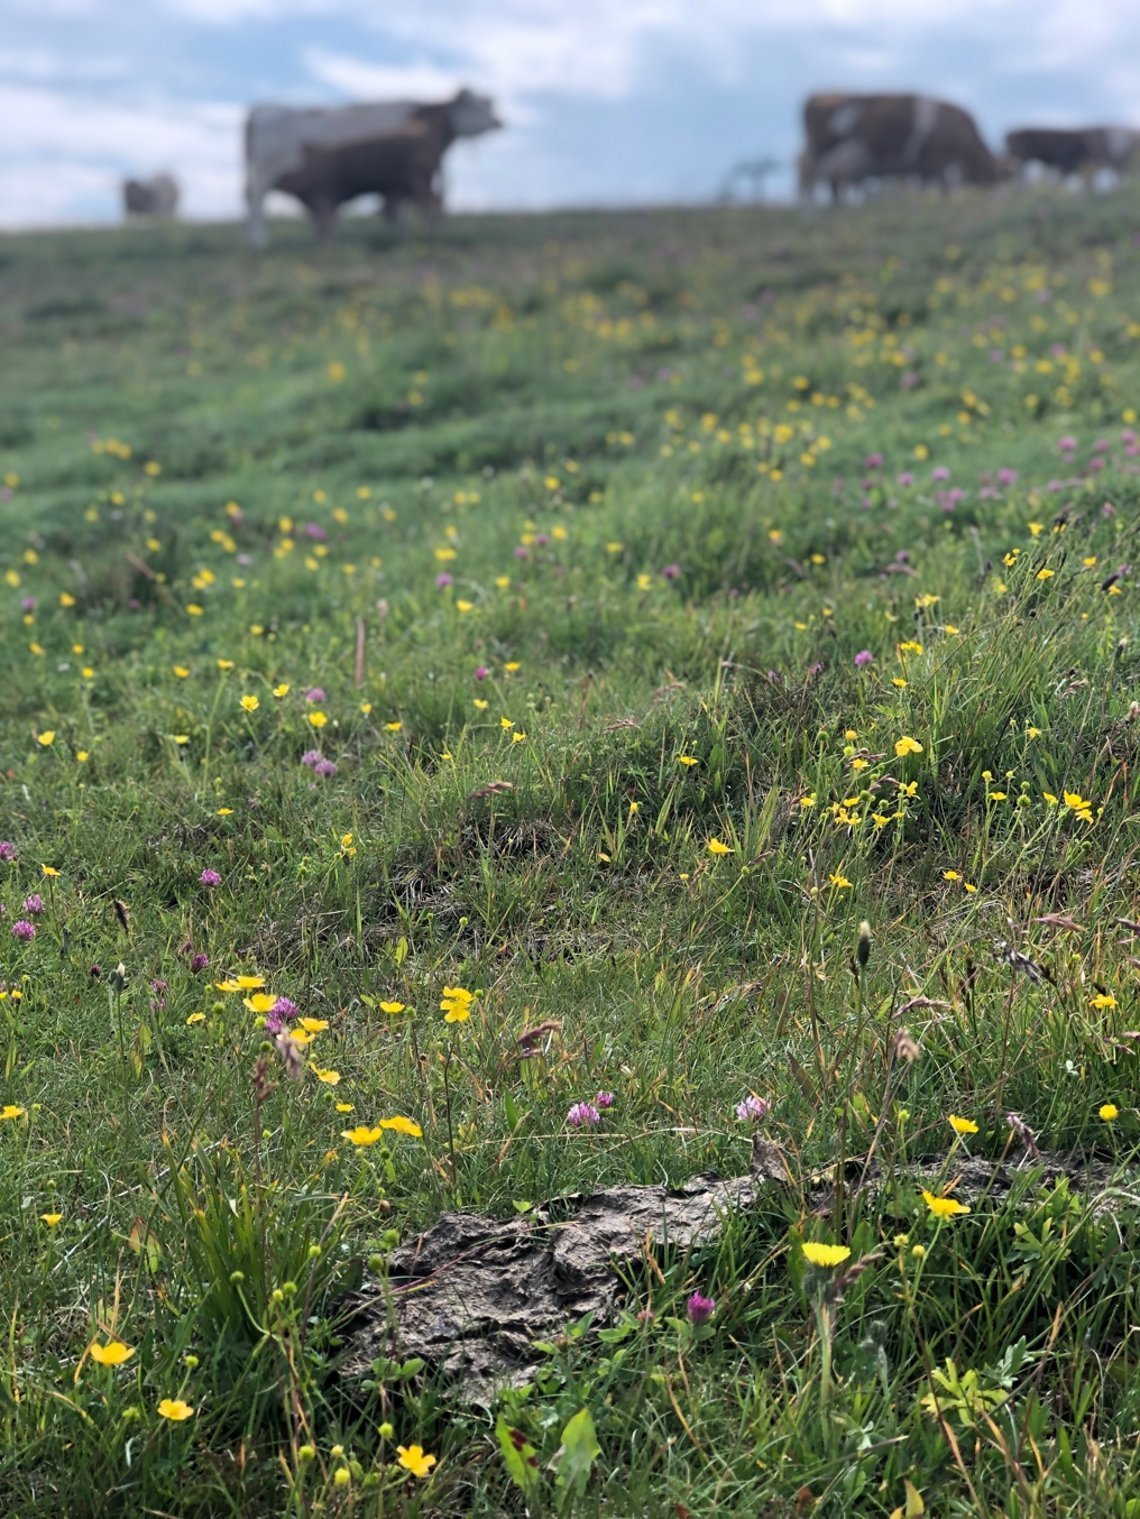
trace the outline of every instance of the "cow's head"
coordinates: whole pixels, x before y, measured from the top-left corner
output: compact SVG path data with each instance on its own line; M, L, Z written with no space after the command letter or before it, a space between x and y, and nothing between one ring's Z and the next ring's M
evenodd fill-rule
M491 97L483 96L465 88L460 90L449 105L451 123L456 137L474 137L502 127L503 123L497 115Z

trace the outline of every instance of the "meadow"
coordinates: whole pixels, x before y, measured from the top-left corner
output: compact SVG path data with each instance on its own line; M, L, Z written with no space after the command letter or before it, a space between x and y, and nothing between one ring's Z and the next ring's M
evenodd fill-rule
M5 646L0 764L0 1497L7 1516L874 1515L1133 1516L1140 1512L1137 1173L1137 514L1140 497L1140 194L896 196L837 214L772 208L451 220L431 235L355 222L326 250L289 225L253 260L235 228L194 226L26 235L0 240L0 620ZM788 1173L704 1246L645 1250L613 1324L568 1323L530 1384L471 1403L439 1369L394 1351L354 1383L339 1373L361 1284L383 1293L390 1253L455 1208L510 1220L575 1190L746 1174L757 1135ZM967 1193L959 1177L980 1161L1007 1182ZM1076 1179L1042 1182L1039 1159L1062 1156Z

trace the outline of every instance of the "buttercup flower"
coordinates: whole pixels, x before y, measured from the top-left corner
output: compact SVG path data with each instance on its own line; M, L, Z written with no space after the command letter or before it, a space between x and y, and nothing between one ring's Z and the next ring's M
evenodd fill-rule
M416 1478L423 1479L429 1476L432 1468L437 1462L437 1458L433 1455L425 1453L419 1444L406 1447L402 1445L397 1447L398 1465L408 1471Z

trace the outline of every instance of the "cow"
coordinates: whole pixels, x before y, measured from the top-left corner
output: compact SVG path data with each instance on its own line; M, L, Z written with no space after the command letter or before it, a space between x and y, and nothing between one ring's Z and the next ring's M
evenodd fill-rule
M172 219L177 215L180 193L177 181L169 174L161 173L145 180L130 178L123 182L122 191L124 214L126 218L139 217L149 217L157 219Z
M267 241L263 202L269 191L278 190L294 196L306 207L321 241L330 235L342 205L362 195L375 194L383 198L386 217L395 221L404 205L412 204L432 217L443 209L439 180L443 155L457 139L474 137L502 126L490 98L462 88L451 100L427 104L398 100L331 108L298 109L265 104L252 108L245 126L246 191L249 244L260 249Z
M811 94L803 108L805 146L798 163L800 196L809 200L818 184L828 184L834 201L839 202L844 188L874 179L919 179L922 183L991 185L1003 177L1000 165L983 140L972 116L956 105L915 94L856 94L835 92Z
M1055 173L1061 180L1079 172L1089 183L1099 169L1108 169L1120 174L1130 167L1140 147L1140 131L1122 126L1097 126L1081 128L1055 128L1027 127L1008 132L1005 141L1006 153L1011 163L1023 169L1034 162Z

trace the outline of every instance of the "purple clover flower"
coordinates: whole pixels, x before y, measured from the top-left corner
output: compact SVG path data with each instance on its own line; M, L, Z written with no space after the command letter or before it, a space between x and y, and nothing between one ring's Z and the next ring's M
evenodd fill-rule
M750 1093L743 1101L736 1105L735 1112L738 1119L758 1123L762 1121L768 1113L770 1106L767 1101Z
M18 920L12 924L11 931L12 936L19 940L30 941L35 938L37 930L32 923L24 920Z
M857 668L863 668L872 663L874 659L872 652L865 649L858 652L854 657L854 663Z
M208 967L210 962L207 954L199 952L193 955L189 966L191 973L196 973Z
M0 841L0 861L9 862L16 858L16 847L11 841Z
M30 916L37 916L44 912L44 903L42 898L38 893L34 893L25 898L23 905L23 910Z
M663 578L669 581L673 581L679 579L682 573L681 566L676 563L670 563L662 568L660 572Z
M218 872L210 868L204 868L199 877L199 882L207 887L212 888L216 887L221 884L222 877Z
M485 680L488 676L490 672L488 668L484 665L478 665L474 672L474 678L479 681Z
M444 589L448 588L454 584L454 576L445 571L436 575L435 582L436 589Z
M716 1301L698 1292L694 1292L687 1301L686 1307L689 1320L696 1328L708 1323L716 1311Z
M320 750L312 749L305 752L301 758L301 763L311 768L316 766L323 758Z
M333 776L337 773L337 767L334 762L326 758L321 758L314 765L313 770L315 775L325 778Z
M600 1110L605 1110L614 1106L616 1099L615 1094L606 1090L602 1090L597 1093L595 1099L595 1106Z
M310 703L319 704L324 703L326 699L326 694L323 688L315 686L305 693L305 700Z
M589 1127L594 1127L600 1122L601 1116L597 1107L592 1104L584 1102L578 1102L571 1106L566 1116L566 1123L574 1128Z

